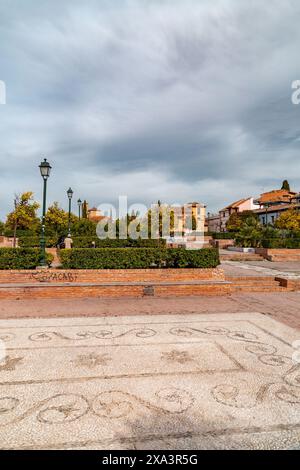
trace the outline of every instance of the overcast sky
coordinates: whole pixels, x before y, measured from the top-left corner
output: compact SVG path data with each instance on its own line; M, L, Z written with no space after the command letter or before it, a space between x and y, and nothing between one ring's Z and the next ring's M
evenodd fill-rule
M0 80L5 81L7 89L7 105L0 105L0 218L11 209L14 193L32 189L39 201L41 197L41 180L37 166L43 157L47 157L53 167L49 185L48 203L56 200L67 207L65 191L72 186L75 198L87 199L91 205L116 201L118 195L128 195L130 202L152 203L158 199L167 202L201 201L214 211L241 197L256 196L262 192L280 186L282 179L288 178L292 188L300 192L300 107L291 103L291 82L300 78L300 0L108 0L47 0L0 0Z

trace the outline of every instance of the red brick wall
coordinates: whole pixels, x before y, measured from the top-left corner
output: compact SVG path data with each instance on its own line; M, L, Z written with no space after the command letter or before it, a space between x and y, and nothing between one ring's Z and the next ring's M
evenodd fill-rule
M225 280L223 269L174 269L108 270L55 270L29 271L0 271L0 299L23 299L46 298L79 298L102 297L141 297L146 295L163 296L208 295L223 295L230 292L230 284L220 282ZM144 285L137 285L143 281ZM200 281L199 285L194 283ZM181 282L187 284L177 284Z
M261 255L266 259L270 260L271 261L300 261L300 249L276 249L257 248L256 253Z
M22 299L53 298L66 298L72 299L76 298L127 297L142 297L146 295L145 290L147 287L130 284L126 285L112 286L99 285L95 286L71 286L67 285L61 286L53 285L43 286L43 283L35 286L16 287L12 285L8 288L4 288L0 286L0 299L12 299L17 300ZM157 297L176 296L185 296L220 295L229 294L231 290L230 284L213 284L213 280L211 284L197 285L177 285L161 286L157 285L152 287L152 295Z
M21 283L26 283L30 284L35 283L41 284L42 282L67 283L79 283L132 282L164 282L181 281L214 280L224 280L224 273L222 269L218 268L214 269L151 269L107 270L62 270L58 269L40 270L10 270L0 271L0 284Z

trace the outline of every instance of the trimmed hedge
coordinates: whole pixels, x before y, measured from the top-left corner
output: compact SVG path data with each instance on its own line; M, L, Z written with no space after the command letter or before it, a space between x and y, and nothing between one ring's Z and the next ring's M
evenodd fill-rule
M38 236L24 236L19 238L19 246L23 248L39 248L40 246L40 237ZM46 237L46 247L55 247L57 243L58 239L56 238Z
M151 239L144 239L140 238L135 240L130 238L124 239L100 239L96 236L90 236L88 237L72 237L73 243L73 248L92 248L92 242L96 242L95 243L96 248L130 248L128 247L137 248L156 248L159 246L163 249L166 245L166 240L162 239L157 240Z
M300 239L294 238L271 238L269 239L263 239L261 243L262 248L277 249L300 249Z
M101 240L96 236L87 236L83 237L72 237L73 243L73 248L92 248L92 242L96 242L95 243L96 248L127 248L131 247L140 248L156 248L159 246L163 249L166 245L166 240L162 239L158 240L148 239L139 239L135 240L131 239L109 239ZM19 238L19 246L26 248L32 247L32 248L40 246L40 240L39 236L23 236ZM46 247L55 247L58 241L58 238L50 237L46 237Z
M0 248L0 270L4 270L13 269L17 270L20 269L35 269L39 265L40 261L40 250L35 248ZM53 260L53 255L46 253L48 264L50 265Z
M82 249L60 250L60 256L63 268L68 269L127 269L164 268L215 268L219 263L219 255L216 249L187 250L181 249L163 249L163 250L147 248L123 248L119 249L107 248L96 249Z

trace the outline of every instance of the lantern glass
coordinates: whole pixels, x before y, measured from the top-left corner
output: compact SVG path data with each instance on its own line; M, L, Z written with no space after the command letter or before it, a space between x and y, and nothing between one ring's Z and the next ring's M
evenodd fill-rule
M71 199L72 199L73 193L73 191L70 187L67 192L68 198Z
M39 165L41 176L45 179L46 179L50 176L51 168L51 167L47 159L43 159L45 160Z

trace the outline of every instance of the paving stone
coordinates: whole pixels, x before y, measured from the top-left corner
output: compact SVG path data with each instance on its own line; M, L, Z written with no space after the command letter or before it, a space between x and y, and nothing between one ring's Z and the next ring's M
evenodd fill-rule
M0 320L0 337L6 345L5 357L0 361L0 447L4 449L135 449L182 449L237 448L286 449L299 447L300 435L300 366L295 360L293 342L300 339L299 331L258 313L200 314L131 316Z

